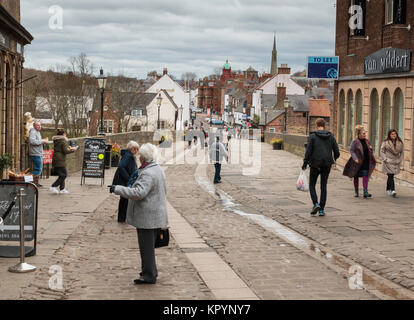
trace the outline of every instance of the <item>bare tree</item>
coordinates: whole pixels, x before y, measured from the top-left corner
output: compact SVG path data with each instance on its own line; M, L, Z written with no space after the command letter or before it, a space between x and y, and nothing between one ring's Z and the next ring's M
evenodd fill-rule
M187 72L183 74L181 76L185 83L185 88L189 90L190 89L192 84L195 80L197 77L197 75L195 73L191 72Z
M113 108L116 112L118 116L119 121L118 132L125 132L128 130L132 115L131 114L132 110L136 107L139 97L139 84L137 80L133 78L128 78L120 75L109 80L109 87L112 93L112 98Z

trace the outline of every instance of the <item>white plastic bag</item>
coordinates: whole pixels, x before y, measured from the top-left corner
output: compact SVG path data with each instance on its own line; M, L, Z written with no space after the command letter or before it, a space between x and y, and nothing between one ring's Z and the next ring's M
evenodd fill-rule
M306 171L302 170L297 181L296 186L298 190L306 192L309 191L309 186L308 179L306 173Z

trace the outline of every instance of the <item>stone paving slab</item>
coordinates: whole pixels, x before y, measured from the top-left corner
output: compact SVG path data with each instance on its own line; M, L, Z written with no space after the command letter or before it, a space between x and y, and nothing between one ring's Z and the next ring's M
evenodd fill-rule
M196 170L196 166L184 165L167 168L168 197L169 201L197 231L200 235L219 255L226 263L260 299L377 299L363 290L350 290L347 280L318 261L312 258L278 238L271 233L239 216L224 210L221 202L198 186L194 175ZM221 273L209 274L209 266L205 263L197 269L205 281L213 286L222 279L226 279L225 275L218 276ZM243 298L244 292L231 289L221 289L220 294L230 294L234 297ZM248 207L257 207L249 203Z

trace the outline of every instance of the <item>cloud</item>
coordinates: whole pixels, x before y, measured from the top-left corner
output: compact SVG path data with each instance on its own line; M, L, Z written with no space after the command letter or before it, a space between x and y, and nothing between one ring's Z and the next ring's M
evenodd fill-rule
M278 63L288 63L295 71L305 69L306 55L334 55L335 11L332 0L309 1L305 0L204 0L124 0L112 1L90 0L21 0L22 23L36 39L25 48L26 62L25 66L46 69L55 63L66 64L70 57L85 52L95 65L113 73L122 72L130 76L145 78L148 71L155 70L161 71L163 67L168 67L170 73L178 77L185 72L195 72L200 77L211 74L216 67L221 67L228 56L233 69L243 70L250 66L261 72L269 71L273 41L273 32L277 29ZM50 30L49 25L49 7L55 5L61 6L63 10L63 30Z

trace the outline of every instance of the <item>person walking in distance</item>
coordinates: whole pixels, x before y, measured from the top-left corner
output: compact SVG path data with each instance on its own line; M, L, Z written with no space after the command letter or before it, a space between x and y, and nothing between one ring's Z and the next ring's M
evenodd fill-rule
M363 179L363 195L365 199L373 197L368 191L369 179L376 166L376 162L373 151L373 147L371 146L370 142L366 137L366 132L363 126L356 126L356 133L357 137L352 141L350 148L351 157L348 161L344 169L343 175L354 179L355 197L359 197L359 178L362 177Z
M216 138L216 142L212 144L209 150L209 154L210 160L215 165L215 169L214 184L222 183L221 182L221 167L224 160L224 159L228 157L227 151L226 150L224 146L220 141L220 137L218 135Z
M325 216L325 209L327 198L327 184L332 165L334 165L340 154L338 145L332 133L326 130L326 123L324 119L318 118L316 122L317 131L310 135L304 160L302 169L306 171L307 166L310 166L310 180L309 185L310 193L313 204L311 215L316 215L319 211L319 216ZM321 186L321 192L320 201L318 201L318 196L316 192L316 184L319 176L321 176L320 184Z
M57 136L53 136L54 149L54 153L52 161L52 165L54 169L58 176L58 179L51 185L50 191L55 194L69 194L65 187L65 181L67 177L66 160L66 155L75 152L79 147L74 148L70 146L64 130L60 128L57 132ZM57 189L59 186L59 190Z
M35 121L32 128L29 132L29 155L33 163L33 168L32 173L34 177L35 183L37 180L37 186L42 187L38 182L42 172L43 160L43 145L49 143L49 138L43 139L40 132L41 130L41 124L39 121Z
M388 132L387 138L382 144L380 153L382 162L382 172L388 175L386 195L396 197L397 193L396 194L395 187L394 176L400 174L400 166L404 159L404 145L397 132L394 128Z
M127 149L128 149L122 158L115 173L113 180L112 185L118 185L127 186L132 176L137 169L137 162L136 155L139 149L138 143L134 141L130 141L127 145ZM125 222L127 211L128 203L128 199L120 197L118 208L118 222L122 223Z

